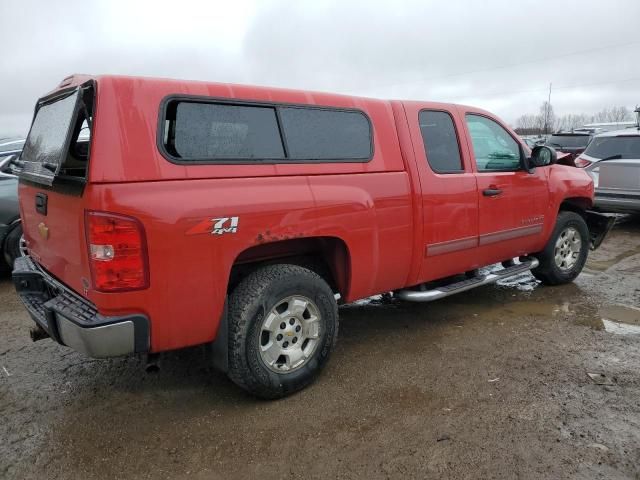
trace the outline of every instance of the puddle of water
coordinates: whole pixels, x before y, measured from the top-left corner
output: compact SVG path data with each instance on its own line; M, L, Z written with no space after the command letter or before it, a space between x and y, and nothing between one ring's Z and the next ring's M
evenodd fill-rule
M636 335L640 334L640 309L633 307L621 305L610 305L602 307L599 311L603 326L606 331L611 333L625 335Z
M577 325L586 326L598 331L605 329L603 322L601 318L595 315L586 315L584 316L579 316L574 318L573 322Z
M599 312L602 317L612 321L638 326L640 327L640 309L635 307L620 305L609 305L601 308Z
M444 315L451 318L482 317L488 319L496 319L526 317L530 315L551 318L561 316L575 324L589 327L595 330L604 330L610 333L624 335L640 335L640 308L622 305L607 305L600 308L590 302L578 285L573 284L552 288L537 288L540 284L528 271L519 275L498 281L493 291L489 289L473 289L462 295L446 298L430 304L429 315L436 316ZM354 302L346 307L366 307L402 309L409 305L387 295L377 295L372 297ZM497 265L482 269L484 273L501 268ZM505 293L510 295L505 299Z
M569 313L569 303L559 304L548 302L528 300L515 300L513 303L505 304L498 307L498 310L502 312L508 312L517 316L524 316L528 315L552 317L560 313Z

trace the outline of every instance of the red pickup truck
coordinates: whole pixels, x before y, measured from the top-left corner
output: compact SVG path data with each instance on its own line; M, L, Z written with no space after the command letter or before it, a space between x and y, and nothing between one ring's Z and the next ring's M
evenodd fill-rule
M47 337L94 357L155 353L200 344L210 344L213 360L239 386L265 399L284 396L308 385L326 363L338 332L338 304L387 291L406 301L430 301L529 270L546 285L572 281L582 270L589 248L598 247L612 222L591 211L594 191L592 180L583 170L554 164L554 150L538 146L532 153L504 123L486 111L466 106L414 101L392 101L260 87L147 78L71 76L37 102L34 118L20 161L19 200L28 255L17 260L13 274L15 286L36 325L31 334L36 338ZM489 272L481 267L500 263L504 266Z

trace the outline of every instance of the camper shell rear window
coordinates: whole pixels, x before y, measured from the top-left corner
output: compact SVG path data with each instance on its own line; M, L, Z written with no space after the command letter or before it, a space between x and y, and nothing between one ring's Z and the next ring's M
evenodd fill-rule
M169 97L163 102L158 133L158 146L165 157L172 162L184 164L267 163L350 162L368 162L373 156L373 138L371 124L367 116L358 110L296 105L228 101L197 97Z
M73 182L83 184L86 178L89 156L89 150L94 103L94 90L93 81L68 91L58 92L39 101L36 107L33 121L18 162L20 178L47 186L53 186L58 183Z

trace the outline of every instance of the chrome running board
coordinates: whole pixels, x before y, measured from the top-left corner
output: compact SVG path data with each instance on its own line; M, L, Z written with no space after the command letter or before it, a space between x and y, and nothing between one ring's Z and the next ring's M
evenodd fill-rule
M494 283L502 279L517 275L535 268L539 265L539 261L533 257L528 257L519 263L485 275L480 275L460 281L428 290L421 290L403 289L395 292L394 296L406 301L423 302L428 302L436 300L458 293L462 292L484 285Z

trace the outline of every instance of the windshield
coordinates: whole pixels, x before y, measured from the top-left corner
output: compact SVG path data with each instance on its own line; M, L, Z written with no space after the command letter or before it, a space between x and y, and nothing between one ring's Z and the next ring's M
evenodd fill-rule
M590 139L590 135L552 135L549 139L547 143L552 146L557 146L573 148L583 148L587 146Z
M39 177L38 181L44 181L50 185L53 178L58 171L65 158L69 144L71 131L74 125L74 119L78 103L79 91L77 90L71 94L50 103L45 103L38 109L22 152L21 159L24 163L23 175L33 177Z
M584 153L591 157L599 159L617 156L621 159L640 159L640 136L619 136L615 137L596 137L591 143Z

